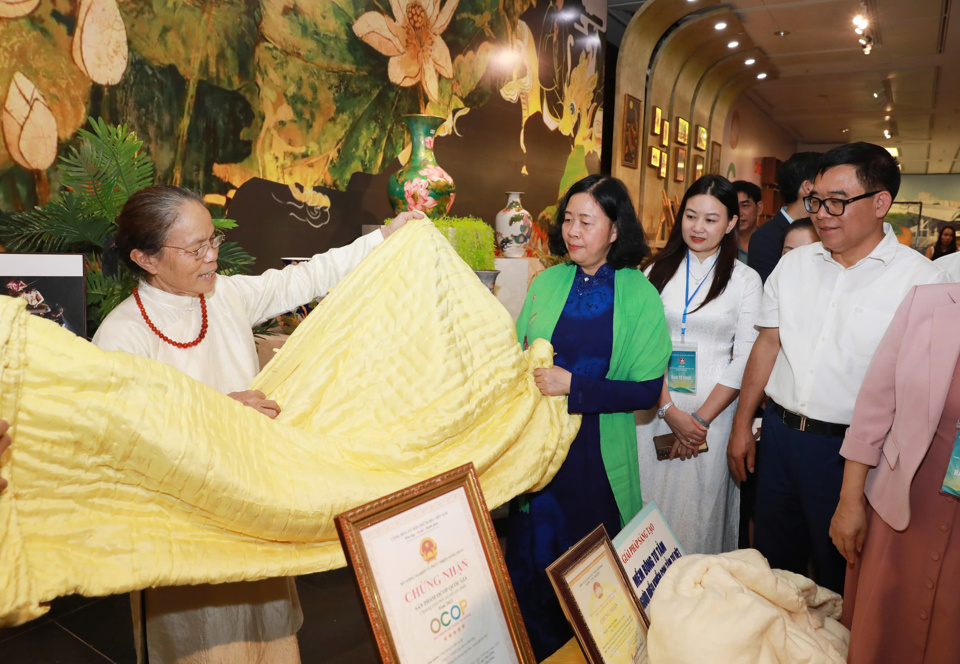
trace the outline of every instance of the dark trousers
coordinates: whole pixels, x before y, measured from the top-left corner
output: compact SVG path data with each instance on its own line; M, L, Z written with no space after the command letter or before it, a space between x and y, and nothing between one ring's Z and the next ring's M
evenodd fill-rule
M810 434L787 427L773 410L772 401L764 411L760 444L763 450L763 464L757 468L757 494L755 516L755 546L768 560L771 567L789 570L807 576L808 561L812 559L816 583L842 594L845 575L845 561L829 538L829 526L838 503L843 473L844 461L839 452L843 437Z

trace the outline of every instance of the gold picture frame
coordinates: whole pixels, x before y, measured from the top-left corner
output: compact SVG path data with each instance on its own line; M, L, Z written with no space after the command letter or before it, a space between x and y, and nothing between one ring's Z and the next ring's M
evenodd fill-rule
M660 162L659 169L657 174L659 179L666 179L667 174L668 170L668 152L664 150L660 150Z
M642 114L642 101L625 93L622 132L622 165L631 168L638 168L640 159L640 137Z
M662 109L655 105L652 110L652 134L659 136L661 132L663 116Z
M685 148L677 147L675 150L674 180L678 182L683 182L685 178L685 171L687 152Z
M655 168L659 168L661 156L661 152L658 148L654 146L650 146L649 165Z
M697 154L693 156L694 181L695 181L704 175L705 159L703 155Z
M547 574L553 586L565 615L570 623L580 644L588 664L604 664L610 661L642 661L649 627L649 620L632 588L604 526L600 525L547 568Z
M661 125L660 143L661 147L669 147L669 136L670 124L669 120L663 119Z
M483 638L483 647L476 655L489 661L514 661L524 664L536 664L499 544L472 462L336 516L335 523L348 563L353 572L383 664L414 664L436 658L446 661L454 648Z
M696 149L704 151L707 149L708 141L708 132L706 128L702 125L696 125Z
M710 162L709 173L719 175L721 167L721 152L722 148L721 143L715 141L711 142Z
M680 145L687 146L689 141L689 128L690 130L689 122L680 116L679 115L676 119L676 142Z

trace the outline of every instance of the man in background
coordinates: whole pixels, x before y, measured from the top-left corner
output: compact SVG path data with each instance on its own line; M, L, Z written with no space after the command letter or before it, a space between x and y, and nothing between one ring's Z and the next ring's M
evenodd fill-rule
M851 418L856 397L871 357L904 296L914 285L949 282L949 276L913 249L899 243L891 226L883 221L901 185L897 161L882 146L853 142L825 153L805 204L822 242L796 248L785 254L768 279L756 325L761 328L746 367L728 449L730 472L742 483L753 469L756 446L752 426L756 409L765 393L771 398L764 410L760 441L764 463L758 466L754 544L773 566L805 575L812 558L817 583L842 594L846 562L829 538L829 524L839 499L844 463L839 450Z
M801 152L793 154L782 166L778 178L778 187L785 204L772 218L757 229L750 239L748 265L759 273L764 283L781 257L786 231L790 224L796 219L807 216L802 199L809 194L818 170L821 153L813 152Z
M757 229L759 217L763 210L762 193L759 186L751 182L743 180L736 180L733 184L738 196L739 217L738 228L738 238L739 242L738 253L738 259L743 263L749 265L748 261L749 241Z

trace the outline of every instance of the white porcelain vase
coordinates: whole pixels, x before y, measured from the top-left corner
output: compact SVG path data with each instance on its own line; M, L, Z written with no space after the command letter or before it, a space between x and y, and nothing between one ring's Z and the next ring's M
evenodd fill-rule
M496 215L495 228L498 245L505 257L514 258L526 256L526 246L532 235L532 218L529 212L522 207L521 198L524 192L505 192L508 196L507 205Z

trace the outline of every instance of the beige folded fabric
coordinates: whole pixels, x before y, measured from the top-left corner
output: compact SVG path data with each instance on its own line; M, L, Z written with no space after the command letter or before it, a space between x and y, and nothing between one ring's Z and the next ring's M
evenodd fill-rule
M752 548L719 555L693 555L682 557L672 565L659 584L649 607L651 624L648 642L650 664L701 664L708 662L755 664L842 664L846 659L850 632L837 622L841 612L841 596L799 575L781 570L772 570L763 556Z
M552 364L552 348L542 342L521 353L510 317L428 220L412 222L380 246L335 289L297 331L253 384L281 404L282 415L274 421L158 362L119 352L104 352L54 324L26 313L21 299L0 298L0 416L11 421L14 444L4 456L0 470L11 486L0 497L0 625L17 624L43 614L41 603L63 594L101 595L157 586L248 580L321 571L345 564L332 520L336 514L470 461L475 463L489 508L548 483L559 467L579 426L579 417L567 415L565 399L540 396L531 369Z

